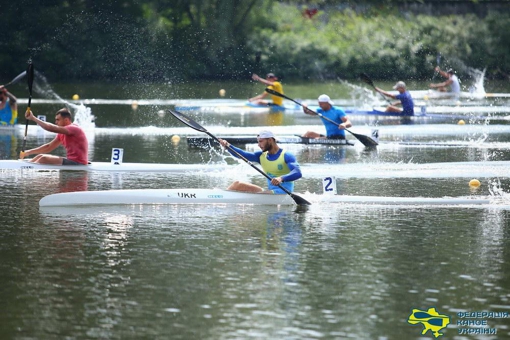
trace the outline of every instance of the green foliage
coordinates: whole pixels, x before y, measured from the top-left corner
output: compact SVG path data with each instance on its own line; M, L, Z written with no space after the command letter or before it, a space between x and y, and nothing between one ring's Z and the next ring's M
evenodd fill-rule
M274 72L281 76L303 80L318 79L354 78L361 72L366 72L376 78L424 79L430 76L439 52L443 55L442 66L453 67L460 72L467 72L470 68L487 69L487 75L497 77L509 77L510 21L508 13L491 13L482 19L473 14L444 16L414 15L400 11L393 1L315 1L319 12L310 19L302 14L304 7L295 1L251 0L114 0L106 2L91 0L56 0L40 1L20 0L2 5L3 19L0 24L5 39L0 39L0 79L9 79L26 68L26 61L32 57L37 69L54 81L73 79L119 82L182 82L188 79L248 79L252 73ZM261 56L260 61L255 57L259 51Z
M509 30L510 21L506 14L492 14L482 20L474 15L433 17L424 15L403 15L390 9L361 14L351 10L337 11L319 11L311 20L302 16L299 7L279 4L273 9L275 28L260 28L255 30L248 41L248 45L252 48L259 46L267 57L266 63L269 68L278 69L285 75L302 79L313 78L354 78L361 72L366 72L377 78L423 79L428 77L435 66L437 52L443 55L443 67L453 67L461 72L473 68L488 68L488 75L499 76L504 74L500 59L508 60Z

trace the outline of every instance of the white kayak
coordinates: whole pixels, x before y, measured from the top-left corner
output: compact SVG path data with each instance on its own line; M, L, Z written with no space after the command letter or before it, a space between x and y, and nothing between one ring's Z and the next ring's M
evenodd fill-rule
M266 205L295 205L294 199L289 195L276 195L238 192L219 189L136 189L130 190L84 191L53 194L43 197L39 203L40 207L87 206L142 204L243 204ZM439 198L405 197L360 196L338 195L318 195L310 194L306 195L298 194L312 203L340 203L398 205L479 205L490 204L490 199L463 197L445 197Z
M94 162L87 165L52 165L31 163L27 160L0 160L0 170L42 170L46 171L55 170L82 171L100 171L123 172L175 172L198 171L202 170L207 171L219 170L223 169L227 166L223 164L173 164L151 163L125 163L116 164L109 162Z

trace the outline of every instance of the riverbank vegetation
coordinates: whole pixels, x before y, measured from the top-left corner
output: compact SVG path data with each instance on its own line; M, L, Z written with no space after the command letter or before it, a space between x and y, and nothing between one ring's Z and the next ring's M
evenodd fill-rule
M27 0L3 5L3 20L0 24L4 37L0 54L1 80L10 79L24 68L31 57L38 70L54 81L74 80L95 81L183 82L190 79L246 79L253 73L274 72L287 79L354 79L361 71L380 79L426 79L439 60L442 68L453 68L462 74L472 68L487 69L486 78L507 79L510 75L510 17L507 12L489 11L484 17L474 13L437 15L415 13L386 2L361 1L357 6L343 6L336 2L329 6L306 7L297 1L278 2L267 0L161 0L155 1L129 0L100 3L92 0L31 2Z

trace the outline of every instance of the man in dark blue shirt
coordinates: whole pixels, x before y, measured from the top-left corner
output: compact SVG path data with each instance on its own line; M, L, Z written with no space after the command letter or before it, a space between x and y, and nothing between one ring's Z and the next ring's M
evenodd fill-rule
M393 88L399 92L400 94L394 95L379 88L375 86L375 90L380 93L391 98L400 100L401 102L393 103L386 108L386 112L393 112L400 113L404 115L414 115L414 103L412 98L410 92L406 90L406 85L403 81L399 81ZM402 104L402 108L397 107L398 104Z

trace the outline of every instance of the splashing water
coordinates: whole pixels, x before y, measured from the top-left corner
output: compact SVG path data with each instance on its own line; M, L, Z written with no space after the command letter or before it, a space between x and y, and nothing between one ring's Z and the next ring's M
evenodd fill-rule
M470 86L469 91L471 94L478 95L485 95L486 93L485 89L484 88L484 78L486 70L486 68L485 67L483 71L477 70L479 69L469 68L468 66L468 72L470 76L474 79L474 83Z
M359 86L348 82L338 78L339 82L344 85L351 89L350 94L353 105L360 109L364 109L371 110L374 105L380 105L380 97L377 96L375 92L363 86Z
M45 98L51 98L59 100L74 111L74 122L85 130L94 128L95 126L94 119L95 121L95 116L93 116L89 107L87 107L82 103L79 105L74 104L67 101L62 98L52 89L47 80L41 73L35 70L36 77L34 78L38 81L34 81L34 90Z

